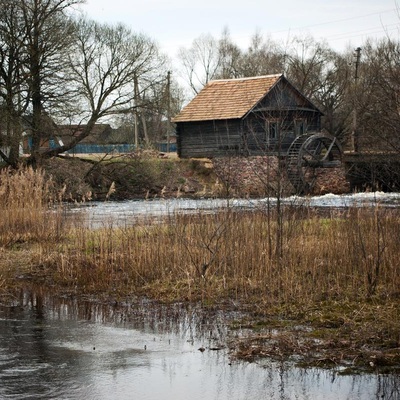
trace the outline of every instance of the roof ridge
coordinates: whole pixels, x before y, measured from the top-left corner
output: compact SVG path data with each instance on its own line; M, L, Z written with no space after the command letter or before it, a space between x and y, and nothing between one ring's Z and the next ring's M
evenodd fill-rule
M279 74L275 74L256 76L251 77L233 78L217 79L209 81L208 83L219 82L227 82L236 81L253 80L265 78L270 78L283 76L285 74L281 73L277 73Z

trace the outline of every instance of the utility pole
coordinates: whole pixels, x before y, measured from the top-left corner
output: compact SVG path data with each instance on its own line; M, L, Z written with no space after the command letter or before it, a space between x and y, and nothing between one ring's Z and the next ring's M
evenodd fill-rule
M360 62L361 52L361 48L359 47L355 49L355 55L356 59L355 64L354 87L353 100L353 122L352 143L353 151L358 153L359 149L359 144L357 128L357 99L358 77L359 79L358 72Z
M170 149L170 139L171 121L171 112L170 91L171 77L171 73L172 72L168 71L167 76L166 97L167 95L167 153L169 153Z
M355 82L357 82L358 78L358 70L360 62L361 50L361 49L359 46L356 50L355 48L356 55L355 53L356 57L355 72Z
M136 74L134 76L134 127L134 141L135 151L139 151L139 144L138 125L138 106L139 102L138 95L138 82Z

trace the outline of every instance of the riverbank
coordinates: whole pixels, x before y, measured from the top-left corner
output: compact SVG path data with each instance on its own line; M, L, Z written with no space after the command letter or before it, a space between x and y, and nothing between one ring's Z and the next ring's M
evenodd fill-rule
M57 192L62 191L64 201L115 200L143 199L177 197L210 197L219 195L219 185L209 160L180 160L174 155L167 156L153 151L144 151L139 153L112 156L106 155L89 155L57 157L45 161L43 168L47 177L51 178Z
M311 208L280 204L272 207L267 203L249 212L232 210L228 205L215 213L170 214L163 220L145 220L132 226L114 226L112 220L96 230L89 229L79 218L66 220L62 208L55 203L50 184L42 173L29 169L15 174L3 173L0 201L3 217L0 224L0 289L2 302L12 304L18 292L28 287L49 291L55 296L65 296L115 304L132 304L143 297L162 303L199 303L206 309L217 309L236 313L237 318L229 323L229 329L236 333L235 339L228 343L232 357L252 361L265 357L312 366L341 368L342 372L381 371L399 371L400 359L399 247L400 214L397 208L383 208L378 205L364 208L351 207L326 213L322 216Z
M386 296L382 294L366 299L347 299L337 295L300 304L295 301L274 302L262 289L253 287L251 295L243 293L234 293L234 289L221 290L223 282L215 280L184 282L180 280L158 281L140 286L134 285L129 288L129 278L122 284L116 280L106 288L93 282L88 285L59 278L62 268L66 274L66 265L57 265L53 262L36 264L38 247L25 244L11 250L1 250L0 255L0 300L2 305L21 306L18 301L21 292L51 293L53 298L68 298L83 302L113 306L134 308L136 304L143 304L143 299L152 304L152 308L157 308L157 304L197 304L207 312L222 311L226 316L237 315L235 319L227 318L226 323L230 333L228 342L219 344L227 347L232 361L238 361L262 363L263 358L306 368L312 367L334 369L339 374L380 373L400 373L400 353L398 337L400 308L397 295Z
M295 193L293 186L283 172L284 168L275 156L253 157L227 157L211 159L179 159L176 154L167 154L150 151L114 156L104 155L84 155L72 157L58 157L46 161L43 166L47 176L51 177L58 191L63 191L64 201L78 201L111 199L118 200L162 198L225 198L229 197L244 198L257 198L269 196L287 196ZM313 179L314 183L313 194L318 195L329 193L341 194L350 192L350 186L346 179L344 170L340 168L316 170L316 175Z

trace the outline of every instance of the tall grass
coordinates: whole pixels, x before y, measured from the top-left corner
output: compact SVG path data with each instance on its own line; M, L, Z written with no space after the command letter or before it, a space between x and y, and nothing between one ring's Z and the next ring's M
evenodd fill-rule
M39 171L26 168L15 173L8 170L0 172L0 288L3 293L13 286L20 264L26 266L30 277L51 283L53 288L84 294L115 296L144 295L165 300L201 300L205 303L219 304L250 305L251 310L263 315L292 317L301 323L307 322L316 327L315 337L327 335L334 344L348 351L354 346L393 349L393 360L397 359L395 353L399 347L400 249L400 210L376 207L366 208L353 208L321 217L316 211L292 208L283 205L279 208L267 207L250 212L239 212L228 208L215 214L171 215L162 222L149 220L132 227L115 227L111 224L101 229L92 230L78 220L67 229L50 181ZM340 328L342 338L326 332L332 327ZM19 253L20 247L13 244L25 242L24 251Z
M43 171L25 167L16 171L11 169L4 169L0 171L0 211L1 215L0 224L0 246L8 246L19 242L32 241L46 241L50 238L56 238L60 236L62 222L60 213L54 208L58 201L54 194L51 180L47 179ZM52 214L49 210L53 210Z
M52 182L39 170L24 168L18 171L4 170L0 172L0 247L22 242L35 242L38 249L31 264L47 266L46 272L53 281L82 292L146 293L165 298L215 301L225 298L252 301L265 305L295 304L303 306L328 300L349 301L365 301L373 298L394 299L400 297L400 268L399 263L400 213L398 209L370 208L355 208L321 217L311 210L307 211L290 208L275 209L267 208L245 213L227 209L215 214L171 215L163 223L149 221L133 227L106 227L94 231L77 222L73 229L65 229L62 213L56 206L59 202L52 188Z
M304 305L327 300L365 301L374 296L386 299L399 297L400 277L399 257L400 217L398 210L383 210L377 209L355 209L322 218L310 212L307 216L296 212L287 213L283 223L283 251L279 257L274 253L277 228L266 215L264 210L248 213L240 213L229 210L213 215L177 215L162 224L151 224L127 228L106 228L99 230L92 230L82 227L78 228L67 242L61 243L51 259L51 263L57 272L57 279L64 284L90 291L142 292L149 289L153 295L175 298L218 300L222 298L256 300L258 304L291 304Z

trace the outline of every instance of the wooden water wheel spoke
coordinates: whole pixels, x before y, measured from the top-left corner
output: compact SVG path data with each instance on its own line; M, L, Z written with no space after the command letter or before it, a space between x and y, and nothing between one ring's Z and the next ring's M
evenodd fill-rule
M325 161L328 157L329 156L330 156L334 145L336 141L336 138L333 138L332 142L330 144L328 149L327 150L327 151L322 160Z
M312 146L306 147L307 146L303 146L303 159L309 160L309 159L305 153L306 153L310 156L312 160L320 160L321 153L323 145L322 143L318 142L316 145L316 147Z
M311 150L305 149L305 153L306 151L311 157L316 159L318 155L319 154L315 151L313 152L309 151ZM304 155L303 154L303 158L306 159Z
M305 164L309 164L313 162L321 160L320 159L320 158L316 156L308 157L304 155L302 157L302 161L306 162L305 163Z
M297 137L293 142L288 151L287 170L289 180L299 194L305 194L311 192L316 182L317 177L316 170L319 168L330 168L340 166L342 153L341 147L335 138L323 133L316 133Z

